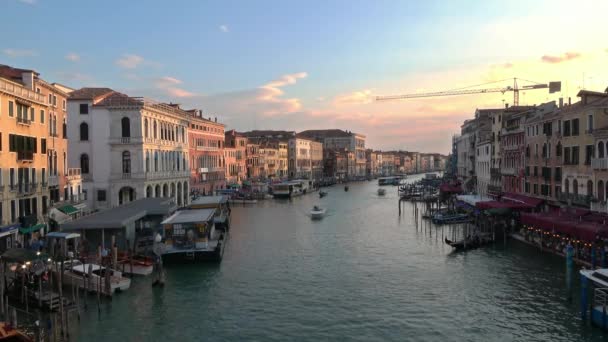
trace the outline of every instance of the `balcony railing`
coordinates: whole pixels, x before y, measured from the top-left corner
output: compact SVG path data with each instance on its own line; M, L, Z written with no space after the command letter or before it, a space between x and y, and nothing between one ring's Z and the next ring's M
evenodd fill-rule
M594 170L604 170L608 169L608 159L606 158L592 158L591 161L591 165Z
M31 123L31 122L28 118L22 117L17 117L17 123L23 125L30 125Z
M48 183L45 181L44 180L41 184L42 188L47 188L48 187Z
M67 179L70 180L75 180L79 178L81 178L81 169L79 168L68 168Z
M590 205L591 205L591 210L594 211L605 213L608 213L608 203L606 202L597 202L593 201Z
M0 80L0 90L10 93L19 97L25 98L29 100L38 102L44 104L46 97L41 94L35 92L20 85L10 82L4 80Z
M20 161L32 161L33 159L33 152L31 151L18 151L17 154L17 160Z
M569 194L565 193L561 193L559 196L559 200L562 202L566 203L570 203L574 205L580 206L588 208L590 207L592 197L587 195Z
M58 185L58 176L56 175L50 175L48 178L48 182L49 186L54 186Z

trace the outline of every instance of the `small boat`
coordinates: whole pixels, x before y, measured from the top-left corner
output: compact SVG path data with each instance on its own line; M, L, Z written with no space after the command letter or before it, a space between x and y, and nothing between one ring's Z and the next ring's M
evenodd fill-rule
M319 197L321 198L325 197L328 193L323 191L319 191Z
M318 206L314 206L310 213L312 219L319 219L323 218L327 210Z
M22 341L26 342L30 341L32 342L35 340L29 336L23 331L13 326L8 322L0 322L0 341L15 341L13 342Z
M345 193L346 192L349 190L349 186L345 186L344 189Z
M124 274L128 274L145 276L149 275L153 272L154 266L154 260L149 257L139 255L133 256L130 261L127 255L122 256L118 262L120 268Z
M466 214L452 213L453 214L445 213L435 213L432 218L432 222L435 224L446 224L463 223L470 222L471 218Z
M64 262L64 268L63 281L64 285L75 285L80 288L87 289L94 292L98 291L102 294L110 296L117 291L124 291L130 288L131 280L123 276L121 272L104 267L96 264L88 263L84 264L77 260ZM106 272L110 272L110 287L108 290L106 283ZM59 272L59 263L56 263L54 269L55 274ZM88 271L91 271L90 276Z
M258 202L259 201L255 199L239 198L234 198L229 200L229 203L236 204L254 204Z
M493 242L489 234L479 234L473 237L468 237L464 239L456 241L451 241L446 236L444 242L452 247L458 251L462 251L479 248L481 246L489 244Z
M377 190L377 195L380 196L384 196L386 194L386 190L382 188L381 188Z

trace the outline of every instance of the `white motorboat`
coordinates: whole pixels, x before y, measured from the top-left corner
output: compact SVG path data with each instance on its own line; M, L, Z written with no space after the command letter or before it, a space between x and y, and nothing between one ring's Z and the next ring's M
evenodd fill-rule
M102 294L110 296L117 291L124 291L129 289L131 283L130 279L123 276L121 272L114 270L95 264L84 264L77 260L64 262L63 285L74 285L88 290L94 292L99 292ZM108 290L105 279L106 272L110 272L110 287ZM54 269L55 274L59 272L60 264L55 262Z
M310 213L312 219L322 219L324 216L327 210L318 206L314 206Z
M380 196L384 196L386 194L386 190L382 188L379 188L377 191L377 195Z
M135 256L130 260L126 256L118 261L118 268L122 270L122 273L127 274L146 276L151 274L154 269L154 263L153 259L148 257L142 256Z

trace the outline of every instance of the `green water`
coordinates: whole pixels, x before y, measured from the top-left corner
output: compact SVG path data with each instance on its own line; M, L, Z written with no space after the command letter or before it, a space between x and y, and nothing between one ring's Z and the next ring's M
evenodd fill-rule
M456 341L568 341L601 340L604 332L580 320L578 278L574 278L573 300L569 302L565 276L565 260L514 241L487 248L455 254L442 241L442 234L451 234L449 229L415 225L411 204L405 204L402 218L398 216L396 187L389 187L385 198L376 197L377 182L351 184L349 193L341 187L329 187L329 195L321 200L316 193L285 201L268 200L254 205L234 206L231 237L221 265L187 265L168 268L165 289L151 287L151 278L136 278L130 290L115 296L112 302L102 304L100 314L92 296L76 334L79 341ZM329 208L328 216L319 222L311 221L307 213L315 203Z

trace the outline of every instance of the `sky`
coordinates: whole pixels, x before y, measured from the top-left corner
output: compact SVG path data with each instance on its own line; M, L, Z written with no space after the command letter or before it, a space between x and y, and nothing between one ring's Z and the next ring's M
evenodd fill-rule
M127 94L181 104L183 108L196 108L237 130L268 129L295 130L337 128L365 134L369 148L450 153L451 136L458 133L463 120L473 117L476 108L497 108L513 102L512 92L377 102L375 96L448 90L476 85L489 88L513 86L513 77L520 78L519 85L557 81L562 81L562 92L550 94L545 90L520 92L520 103L529 105L571 97L573 102L581 89L604 91L608 85L608 42L608 25L604 24L608 1L577 0L493 1L337 1L266 1L134 0L130 1L24 0L0 0L1 15L0 64L37 70L45 80L64 84L74 88L97 86L109 87Z

